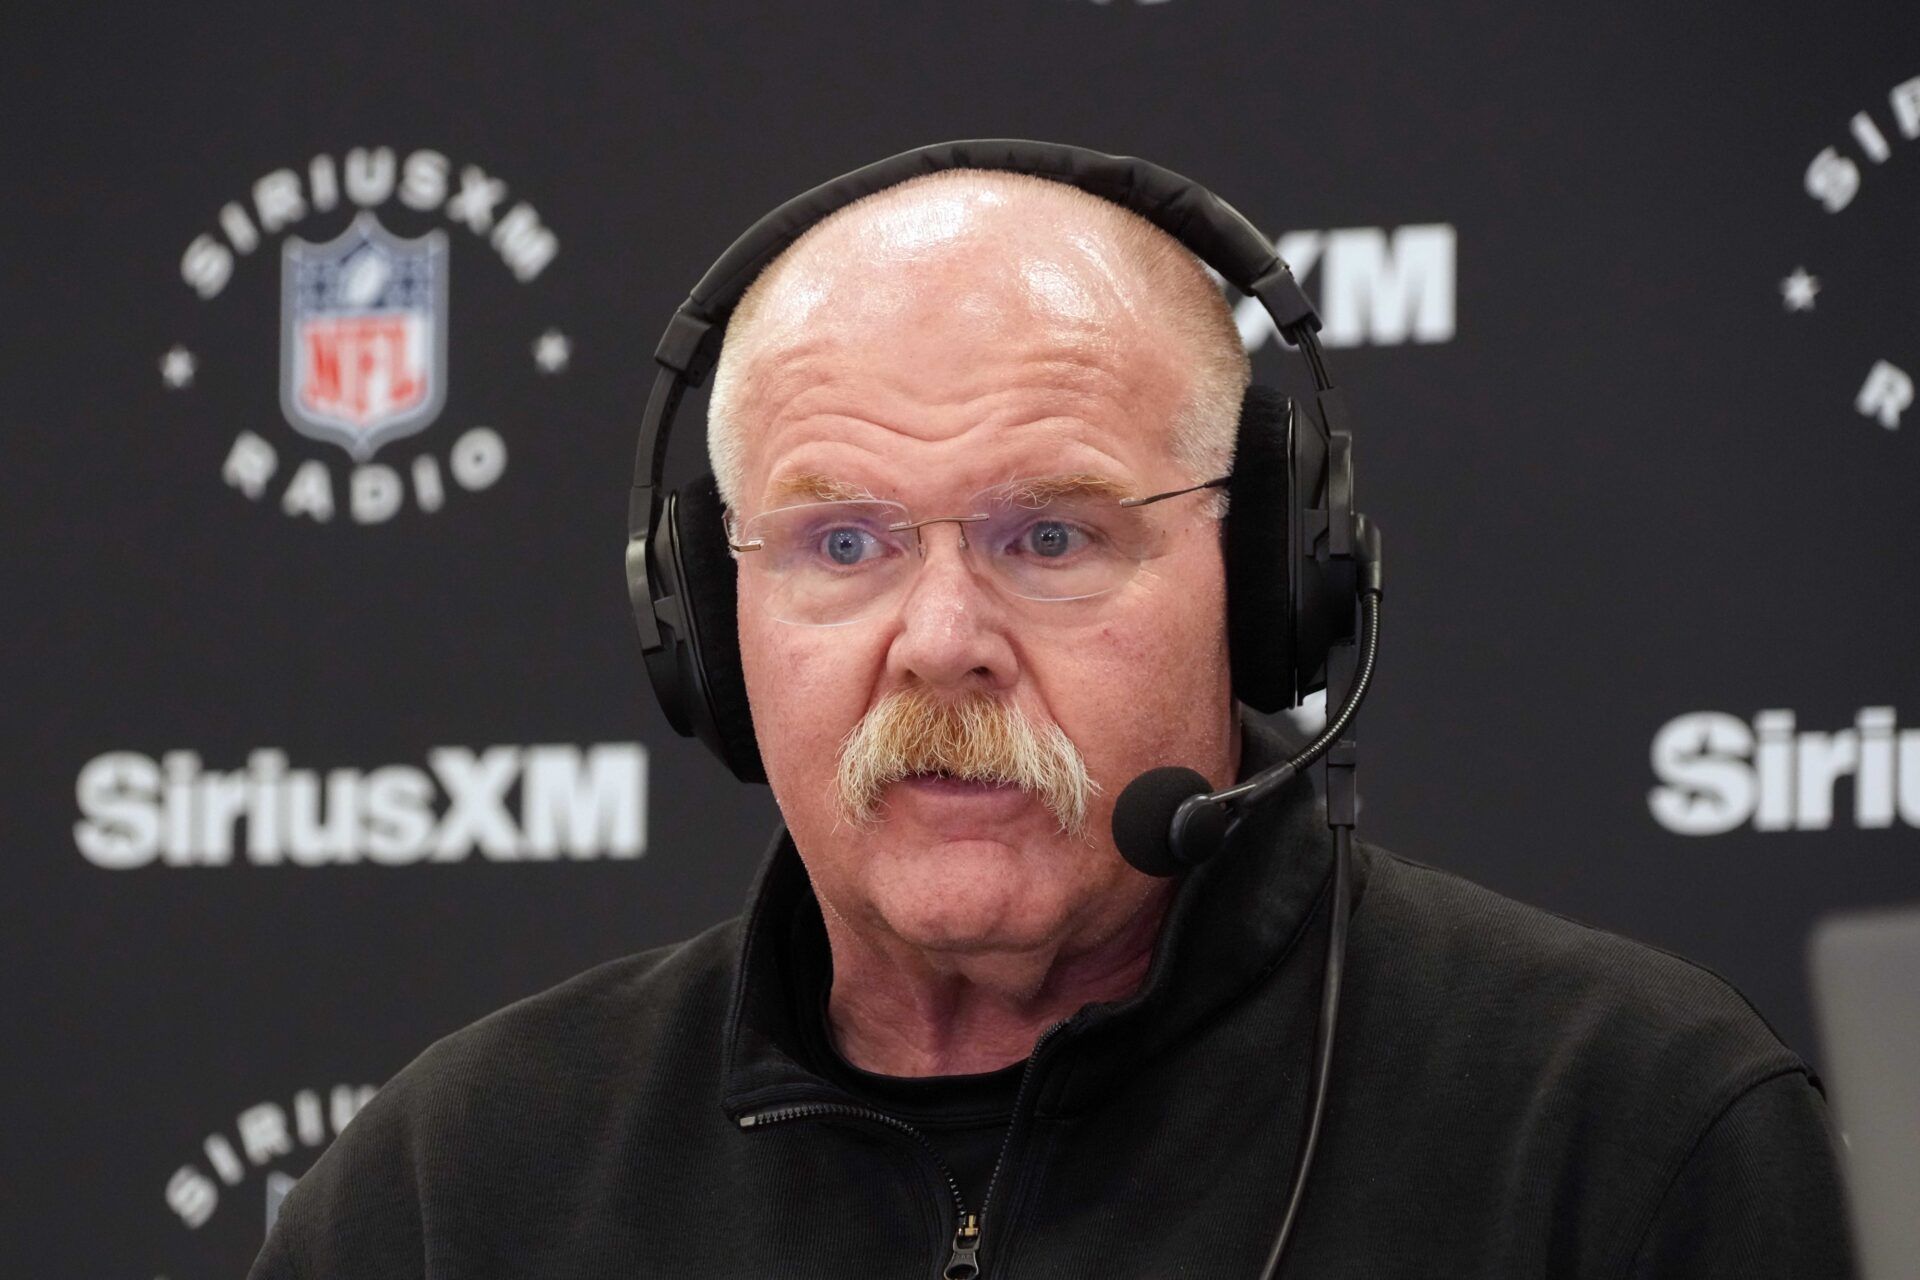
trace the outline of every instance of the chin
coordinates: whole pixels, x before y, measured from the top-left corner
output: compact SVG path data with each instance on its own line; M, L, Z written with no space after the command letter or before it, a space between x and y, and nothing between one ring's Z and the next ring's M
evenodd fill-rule
M1031 949L1057 938L1068 923L1064 900L1072 896L1054 876L1043 874L1048 868L1029 851L990 841L963 841L906 852L883 853L869 890L872 904L890 931L913 945L935 951L970 952Z
M903 917L889 911L886 916L889 929L903 941L931 955L975 956L993 954L1002 955L1038 951L1055 942L1064 932L1064 922L1053 925L1028 921L1010 921L962 912L938 915L910 912Z

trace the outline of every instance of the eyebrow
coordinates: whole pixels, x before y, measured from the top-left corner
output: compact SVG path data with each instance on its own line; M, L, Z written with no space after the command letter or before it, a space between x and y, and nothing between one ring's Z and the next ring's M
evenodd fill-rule
M1035 477L1011 482L1006 490L1012 499L1025 503L1042 503L1064 498L1100 498L1121 499L1132 495L1131 487L1108 477L1091 473L1076 473L1063 475Z
M814 472L798 472L782 477L770 486L769 501L777 505L783 500L822 501L860 501L873 499L872 493L864 487Z

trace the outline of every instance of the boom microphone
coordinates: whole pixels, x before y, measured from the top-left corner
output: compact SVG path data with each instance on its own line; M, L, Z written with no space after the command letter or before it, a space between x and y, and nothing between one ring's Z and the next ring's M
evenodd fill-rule
M1212 789L1210 782L1196 771L1179 766L1155 768L1134 779L1117 798L1111 828L1120 853L1132 866L1148 875L1163 877L1175 875L1206 857L1224 833L1226 812L1219 806L1203 802ZM1203 803L1189 808L1187 801L1201 798Z
M1377 568L1360 594L1362 632L1357 669L1346 698L1318 736L1294 757L1223 790L1213 791L1206 777L1189 768L1174 766L1152 769L1131 781L1116 800L1111 826L1117 849L1129 864L1145 874L1162 877L1176 875L1195 866L1217 853L1245 815L1330 749L1351 722L1370 686L1378 650L1380 593ZM1377 544L1372 557L1377 567Z

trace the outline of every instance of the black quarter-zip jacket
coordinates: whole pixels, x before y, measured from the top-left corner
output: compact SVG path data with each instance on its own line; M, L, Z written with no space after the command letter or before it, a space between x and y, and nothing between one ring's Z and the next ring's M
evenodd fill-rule
M681 944L606 964L441 1040L383 1088L289 1195L252 1280L895 1277L935 1280L962 1263L990 1280L1258 1276L1281 1210L1302 1128L1324 942L1332 845L1304 782L1179 887L1143 988L1127 1000L1087 1006L1043 1036L1025 1067L989 1192L960 1187L921 1128L864 1102L814 1067L818 1029L803 1026L829 966L792 953L818 908L790 841L777 839L745 915ZM1837 1278L1852 1274L1828 1126L1816 1081L1738 994L1716 976L1661 952L1515 903L1450 875L1364 845L1356 848L1348 970L1323 1139L1286 1277ZM1273 759L1280 745L1250 729L1246 769Z

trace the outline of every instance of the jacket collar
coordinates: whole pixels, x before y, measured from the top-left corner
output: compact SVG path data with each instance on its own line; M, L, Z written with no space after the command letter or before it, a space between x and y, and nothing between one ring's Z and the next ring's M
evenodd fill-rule
M1309 781L1303 775L1244 823L1218 855L1185 876L1168 911L1152 963L1139 991L1124 1000L1086 1005L1050 1039L1047 1055L1073 1062L1047 1091L1043 1103L1054 1111L1091 1105L1142 1062L1179 1045L1201 1023L1236 1003L1294 951L1318 911L1331 865L1331 842ZM817 1007L831 977L831 964L817 901L789 835L779 831L752 891L737 959L723 1066L723 1106L732 1116L777 1102L844 1096L808 1065L810 1036L798 1020ZM1271 729L1248 719L1243 730L1242 777L1285 758L1285 745ZM1353 872L1356 897L1365 879L1365 858L1356 850ZM1310 1035L1313 1008L1302 1007L1296 1014Z

